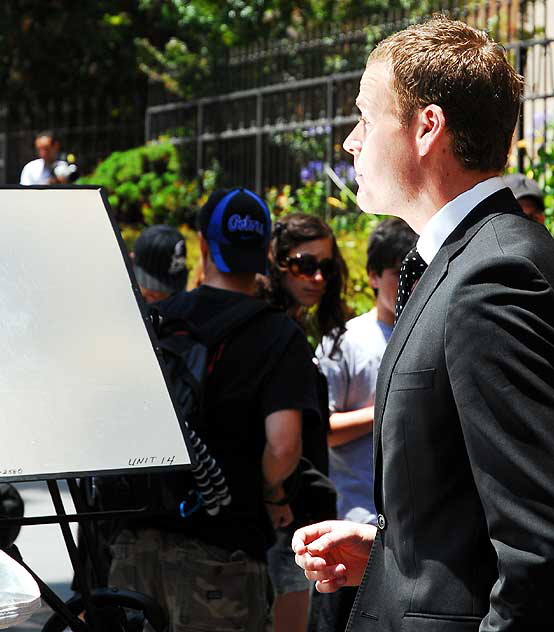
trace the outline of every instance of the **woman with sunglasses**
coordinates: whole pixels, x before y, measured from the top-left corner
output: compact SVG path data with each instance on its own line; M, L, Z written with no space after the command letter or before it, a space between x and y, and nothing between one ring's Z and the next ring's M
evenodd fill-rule
M271 304L284 310L302 326L306 333L318 341L324 336L332 335L336 340L344 332L346 315L343 297L348 272L331 229L323 220L316 216L303 213L292 213L276 222L270 248L270 265L268 278L264 290L265 297ZM316 307L312 319L308 314L308 309Z
M345 309L343 296L347 275L347 267L341 255L331 228L317 216L294 212L276 222L270 246L270 265L268 275L263 283L261 294L270 304L287 312L297 321L316 346L323 336L329 336L337 342L345 329ZM290 545L293 532L301 524L297 521L287 528L277 531L277 541L268 554L269 571L275 589L276 597L273 611L275 632L306 632L308 623L309 593L310 586L302 570L296 567ZM328 474L327 432L328 428L328 408L327 385L324 376L318 371L320 383L321 419L317 427L305 419L303 441L305 454L322 474ZM322 515L321 519L335 518L334 494L332 490L333 506L328 515ZM311 492L305 491L299 499L299 503L309 502L306 496ZM309 438L305 433L309 429Z

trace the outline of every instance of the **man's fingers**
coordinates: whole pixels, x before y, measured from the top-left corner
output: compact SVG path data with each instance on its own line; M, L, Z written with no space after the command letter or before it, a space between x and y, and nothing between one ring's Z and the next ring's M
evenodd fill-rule
M307 526L297 530L293 537L291 545L294 552L300 554L305 554L307 545L312 543L326 534L329 533L332 527L332 523L328 521Z
M320 571L311 571L305 570L304 572L307 579L311 581L319 581L323 582L330 581L342 580L346 581L346 574L344 570L337 570L333 567L328 567L327 569Z
M331 567L328 560L320 557L309 555L311 554L307 553L302 555L296 554L295 559L296 564L305 570L312 571L320 571Z
M316 539L306 544L306 551L310 554L315 556L322 555L322 556L328 553L336 546L344 543L345 537L343 533L338 533L331 531L332 532L325 533Z
M296 562L304 571L307 578L312 581L321 581L340 578L346 576L346 567L342 563L330 565L320 558L310 558L310 556L300 556L296 555Z
M316 581L315 586L316 590L321 593L330 593L334 592L346 584L346 579L342 577L333 580L321 581Z

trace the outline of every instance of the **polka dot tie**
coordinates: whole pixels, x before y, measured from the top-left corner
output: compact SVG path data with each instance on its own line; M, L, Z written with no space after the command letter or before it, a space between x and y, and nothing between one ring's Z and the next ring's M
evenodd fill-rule
M399 276L397 299L395 310L395 325L398 320L409 297L413 289L427 268L427 265L420 255L415 247L408 252L401 265Z

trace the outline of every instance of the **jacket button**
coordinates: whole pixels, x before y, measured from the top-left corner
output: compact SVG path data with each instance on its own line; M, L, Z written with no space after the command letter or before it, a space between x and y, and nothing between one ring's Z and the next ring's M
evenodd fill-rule
M386 520L384 515L383 514L379 514L377 518L377 525L380 530L384 530L386 526Z

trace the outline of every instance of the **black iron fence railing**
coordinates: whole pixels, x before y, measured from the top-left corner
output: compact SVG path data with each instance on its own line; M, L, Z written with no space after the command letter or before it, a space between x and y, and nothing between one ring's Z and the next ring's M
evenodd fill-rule
M261 192L271 187L298 186L304 182L320 178L327 163L347 182L353 179L350 161L342 149L342 142L357 119L355 100L362 69L287 82L268 86L232 92L191 102L179 102L150 107L146 111L146 139L152 142L163 137L182 148L183 162L191 175L208 168L217 160L228 184L241 183ZM553 38L543 37L524 40L513 40L505 45L510 59L517 70L525 76L525 93L521 116L514 145L513 163L522 171L530 158L535 157L550 128L554 114L554 93Z
M220 68L218 89L221 93L349 71L361 68L371 48L379 41L388 35L426 17L435 12L445 12L453 17L488 30L495 39L506 43L541 32L543 1L495 0L478 0L471 2L455 0L426 0L414 3L411 9L394 8L381 12L376 12L367 18L347 23L333 22L312 30L295 33L294 28L287 39L268 43L256 42L249 46L233 49Z

